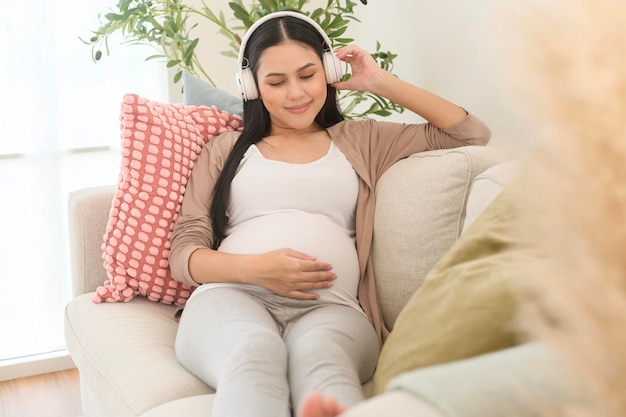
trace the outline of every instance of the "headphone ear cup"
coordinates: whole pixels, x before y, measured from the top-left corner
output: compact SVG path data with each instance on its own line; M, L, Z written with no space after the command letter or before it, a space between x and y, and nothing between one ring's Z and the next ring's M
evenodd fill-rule
M252 72L249 68L243 68L236 76L238 88L242 98L244 101L248 101L256 99L259 97L258 89L257 88Z
M340 81L343 75L343 68L342 63L332 51L327 51L322 55L323 64L327 83L330 84Z

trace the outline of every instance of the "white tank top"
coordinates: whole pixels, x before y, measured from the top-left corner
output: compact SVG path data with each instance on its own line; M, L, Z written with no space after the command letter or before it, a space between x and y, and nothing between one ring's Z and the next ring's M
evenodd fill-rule
M266 159L255 145L251 146L243 157L231 186L231 200L228 208L229 224L225 238L217 250L237 254L247 254L262 253L286 247L314 256L319 260L330 263L337 277L331 288L314 291L320 294L320 299L353 306L360 310L357 298L358 285L360 276L355 241L355 215L358 192L358 178L351 165L340 150L331 142L328 153L314 162L303 164L296 164ZM255 285L229 284L204 284L193 293L218 286L244 286L253 290L268 291Z

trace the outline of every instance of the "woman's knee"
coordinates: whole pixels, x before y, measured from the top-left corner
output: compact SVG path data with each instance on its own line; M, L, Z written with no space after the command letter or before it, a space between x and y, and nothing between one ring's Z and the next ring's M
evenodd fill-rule
M335 309L330 308L325 314L317 314L318 317L309 317L294 326L286 337L286 341L289 351L289 362L301 372L310 373L320 369L335 369L341 372L354 372L361 381L368 380L373 373L379 352L379 346L377 336L366 318L356 311L348 310L330 311Z
M211 375L213 379L225 365L234 366L242 359L253 361L259 361L258 355L268 358L286 357L285 348L275 323L265 308L257 299L242 291L228 288L215 288L200 294L188 303L181 318L175 341L175 351L178 361L193 373Z
M223 370L233 375L242 374L253 374L266 375L278 373L284 375L286 374L288 353L285 345L281 337L278 333L265 328L261 328L248 332L235 340L231 348L225 356L221 365Z
M265 327L255 328L249 325L245 330L234 332L231 337L222 337L206 338L199 335L196 341L189 333L181 334L176 338L175 347L176 358L184 367L214 388L223 375L232 380L261 377L273 374L285 375L287 368L287 349L279 334Z
M322 355L340 357L348 361L353 361L357 364L363 361L375 360L378 356L379 350L378 338L373 328L365 316L349 307L341 306L330 306L307 314L308 317L303 317L290 328L285 338L290 351L290 355L295 354L305 357Z

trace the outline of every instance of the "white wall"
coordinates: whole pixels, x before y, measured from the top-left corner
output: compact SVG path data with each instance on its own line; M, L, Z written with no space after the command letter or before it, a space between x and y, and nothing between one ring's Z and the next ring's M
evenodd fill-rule
M511 75L511 69L514 64L515 50L512 46L514 31L508 21L507 15L515 12L516 0L483 0L475 3L462 0L433 0L427 1L405 0L388 1L370 0L367 6L360 5L356 7L356 14L362 23L351 23L348 35L354 38L356 43L368 50L374 50L377 39L384 49L389 49L398 54L394 71L397 75L406 80L440 95L477 114L487 122L494 132L492 144L509 149L514 152L532 138L532 130L528 127L523 114L523 107L514 89L516 83ZM217 33L217 26L204 24L197 30L202 39L199 47L201 51L200 58L219 87L235 93L234 73L237 69L235 60L221 56L218 52L227 48L225 38ZM214 12L222 10L230 17L227 0L215 0L210 3ZM406 113L402 115L393 116L391 120L406 121L420 120L416 115ZM323 4L325 1L315 0L310 4Z

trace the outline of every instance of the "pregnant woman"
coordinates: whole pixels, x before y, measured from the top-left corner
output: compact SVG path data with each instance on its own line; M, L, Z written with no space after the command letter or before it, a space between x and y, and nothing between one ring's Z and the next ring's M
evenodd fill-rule
M387 334L378 305L370 255L374 217L374 185L385 170L398 160L424 150L486 144L491 133L484 123L458 106L402 80L381 69L367 52L354 45L332 51L329 39L316 22L296 12L277 12L258 20L242 39L237 78L244 103L244 131L229 132L210 140L198 157L186 189L183 204L171 236L170 266L175 279L198 287L185 306L176 340L176 355L181 364L215 390L212 417L288 417L300 407L308 392L316 391L348 406L363 400L361 384L372 376L381 344ZM337 89L368 91L394 101L424 118L428 122L416 124L344 120L337 103ZM341 82L345 64L351 68L351 77Z

